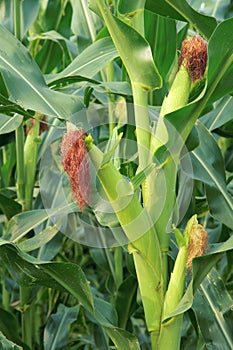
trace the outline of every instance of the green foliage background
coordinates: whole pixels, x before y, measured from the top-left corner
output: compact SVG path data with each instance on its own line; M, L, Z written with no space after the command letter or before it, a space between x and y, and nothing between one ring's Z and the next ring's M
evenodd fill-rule
M182 41L188 33L198 32L208 40L208 66L205 81L195 86L189 102L186 106L165 116L165 121L169 121L184 139L192 132L186 144L191 150L193 173L186 175L194 177L194 186L190 205L179 227L183 229L188 219L195 213L209 233L209 248L205 256L195 259L193 266L193 275L181 302L174 311L174 315L185 313L182 332L181 349L218 349L229 350L233 348L232 334L233 330L232 302L233 288L232 278L233 180L233 120L232 116L233 70L233 36L232 1L151 1L112 0L108 2L115 15L110 23L117 32L109 33L94 1L78 0L30 0L18 1L22 6L22 21L17 33L15 28L14 11L17 1L0 0L0 233L0 253L1 267L0 348L5 349L99 349L143 349L150 349L150 342L145 323L145 319L132 258L125 247L102 249L84 246L63 235L44 208L41 198L39 178L39 163L60 127L65 129L67 121L84 109L103 105L108 102L115 108L125 101L132 104L133 85L137 84L148 90L151 114L157 116L164 97L168 92L177 62L177 57ZM36 111L46 115L49 128L32 144L38 148L32 204L28 211L23 211L17 192L16 181L17 161L15 131L21 128L25 137L25 126ZM135 14L145 9L143 29L140 36L132 26ZM109 131L105 124L93 131L97 143L110 138ZM48 172L46 179L51 197L57 194L55 175ZM169 267L171 271L178 249L172 235L169 254ZM136 174L131 161L119 168L125 176L132 177ZM116 217L97 217L101 223L110 226ZM90 208L85 215L92 224L98 223ZM134 131L128 128L126 136L135 140ZM52 214L60 215L59 209Z

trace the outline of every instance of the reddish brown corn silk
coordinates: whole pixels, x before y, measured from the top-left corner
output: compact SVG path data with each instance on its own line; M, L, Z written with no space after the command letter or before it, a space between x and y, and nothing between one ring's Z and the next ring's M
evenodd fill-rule
M62 162L65 171L68 175L70 183L72 194L77 203L81 211L86 207L90 200L90 167L88 159L87 151L84 139L87 135L83 129L79 129L77 130L73 130L64 135L61 146Z
M181 64L185 65L189 73L189 74L192 79L192 81L199 81L203 78L206 68L208 55L207 52L207 42L199 36L194 36L194 37L186 39L182 42L181 53L179 60L179 67Z

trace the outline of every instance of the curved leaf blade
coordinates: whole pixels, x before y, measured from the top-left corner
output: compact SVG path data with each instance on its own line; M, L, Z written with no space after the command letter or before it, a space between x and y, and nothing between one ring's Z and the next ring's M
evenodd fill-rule
M214 109L200 118L201 122L211 131L212 131L222 126L228 122L232 120L233 99L232 96L227 96L222 99L221 100Z
M119 55L110 37L106 37L95 42L89 46L73 60L71 64L61 72L55 75L47 75L46 81L50 83L51 81L59 79L63 77L68 77L77 75L86 77L91 78L97 74L101 70L111 61L115 58L119 56Z
M30 109L53 116L57 116L65 119L82 108L82 104L79 98L50 90L47 86L40 70L29 54L26 48L9 32L2 26L0 24L0 69L1 71L7 86L14 100L25 109Z
M69 325L76 321L78 314L80 306L76 305L72 307L67 307L63 304L59 304L56 313L51 315L46 325L44 332L44 350L58 350L68 346L68 329Z
M224 169L224 163L221 152L214 138L204 126L200 122L196 124L200 142L199 146L192 151L191 156L194 174L194 178L199 180L207 184L207 189L206 193L210 211L212 215L229 227L233 229L233 200L227 190Z
M233 322L233 318L231 317L232 309L232 299L225 287L223 281L217 271L213 269L204 280L196 293L194 301L193 308L197 317L197 320L206 344L210 344L215 349L229 350L233 348L233 340L232 336ZM207 323L209 327L206 327Z
M9 340L4 336L2 332L0 332L0 347L2 347L2 349L7 350L23 350L23 347L20 346L15 344Z
M16 282L24 286L29 286L42 285L47 287L69 292L77 298L84 306L88 310L92 313L93 307L93 300L89 285L81 268L79 265L72 263L50 262L46 262L38 260L22 251L19 247L0 238L0 255L3 262L4 263Z
M14 117L10 117L2 114L0 114L0 134L8 133L17 129L22 122L23 118L21 115L15 115Z
M190 23L193 27L197 28L199 32L205 36L206 38L210 37L217 24L217 22L215 18L203 15L194 10L185 0L147 0L145 7L147 10L151 11L163 16L169 16L173 18L178 20L183 21Z
M144 38L133 28L123 22L113 15L112 15L110 10L102 0L97 0L96 2L106 24L113 41L125 66L130 77L131 82L138 85L147 90L152 90L161 87L161 78L154 62L150 46Z

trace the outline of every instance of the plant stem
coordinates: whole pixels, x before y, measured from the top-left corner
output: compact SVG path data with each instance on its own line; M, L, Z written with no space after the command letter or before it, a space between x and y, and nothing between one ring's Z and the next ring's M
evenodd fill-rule
M1 279L2 291L2 305L4 309L8 311L9 309L10 300L10 296L7 290L6 285L6 281L4 275L6 274L4 274Z
M147 195L145 197L145 204L148 209L149 213L153 216L156 211L154 197L161 197L161 193L162 183L166 188L165 198L163 204L163 209L159 217L154 219L155 224L155 228L159 238L162 253L163 267L164 288L166 288L168 277L168 269L167 254L170 242L169 224L174 209L175 201L175 193L178 159L180 148L180 140L176 139L177 145L177 149L169 149L169 142L171 145L174 138L174 129L169 130L168 126L164 122L164 115L169 113L184 106L188 101L191 85L191 79L187 70L184 65L181 65L179 70L176 75L168 95L164 100L161 111L158 123L155 131L155 135L151 138L151 153L154 154L159 147L165 144L168 148L170 155L170 159L163 169L163 173L152 173L148 178L146 182Z
M108 102L109 120L109 134L111 138L114 127L115 123L114 122L114 102L115 100L114 95L109 93L108 96ZM114 81L114 66L113 62L109 62L106 69L107 75L107 81L109 82Z
M17 196L19 201L22 205L22 206L24 210L25 188L25 184L24 161L24 135L23 124L21 124L15 132L16 140L16 148L17 170ZM20 40L22 39L22 1L20 0L14 0L14 33L17 39Z
M162 312L163 294L163 282L161 272L161 254L158 240L154 230L153 226L147 213L138 200L137 194L132 191L132 184L126 181L122 175L118 171L113 164L109 162L102 164L104 157L103 153L90 141L90 135L85 139L90 157L97 172L98 177L118 218L120 224L129 239L128 249L133 255L144 308L147 325L149 331L158 331L160 327L161 316Z
M16 129L15 133L16 139L16 157L17 163L16 167L17 175L17 194L18 200L22 206L22 207L24 211L25 203L25 183L24 162L24 133L23 124L22 124Z
M148 110L147 97L147 91L143 90L138 84L132 83L133 96L134 100L135 121L136 127L136 132L138 148L139 158L139 171L143 170L148 164L149 153L150 145L150 126Z
M187 245L180 248L175 264L173 272L171 276L167 292L165 296L163 315L163 319L166 319L176 307L183 296L185 279L186 275L187 249ZM159 339L159 350L167 349L171 348L175 350L179 350L180 344L182 325L183 315L179 315L172 318L166 322L162 324Z
M116 281L117 289L120 286L123 281L123 261L122 256L123 252L122 247L118 246L120 247L116 247L114 251L115 270Z
M14 33L17 39L22 40L22 2L24 1L20 0L14 0Z
M32 328L32 323L30 307L29 303L30 295L30 290L28 287L20 286L20 304L21 308L22 328L22 338L23 342L29 346L31 349L32 347L32 333L31 331L33 327Z

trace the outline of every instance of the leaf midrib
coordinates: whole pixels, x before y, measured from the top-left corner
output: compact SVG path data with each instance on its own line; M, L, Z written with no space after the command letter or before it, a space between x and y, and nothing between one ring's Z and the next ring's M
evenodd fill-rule
M7 61L1 56L0 55L0 59L13 71L24 81L25 81L28 86L41 98L52 111L58 116L60 116L60 115L59 111L56 110L40 92L36 89L34 85L30 83L30 81L18 70ZM48 87L49 93L50 91Z

